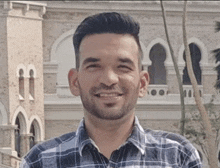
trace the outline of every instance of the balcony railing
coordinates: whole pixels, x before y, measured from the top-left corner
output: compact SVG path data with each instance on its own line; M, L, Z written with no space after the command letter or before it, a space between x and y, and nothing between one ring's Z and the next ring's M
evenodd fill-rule
M180 99L179 94L170 94L169 90L167 85L149 85L148 88L148 95L146 97L147 100L151 100L155 101L160 100L176 102L180 102ZM184 95L187 104L188 103L193 103L194 101L194 92L192 86L193 85L183 85ZM199 87L200 96L203 97L203 86L201 85L197 86Z
M184 95L185 98L194 98L195 96L192 86L193 85L183 85ZM203 86L202 85L198 85L200 94L200 97L204 96L203 95Z
M149 85L148 88L148 96L146 96L150 99L166 99L168 94L168 86L166 85Z

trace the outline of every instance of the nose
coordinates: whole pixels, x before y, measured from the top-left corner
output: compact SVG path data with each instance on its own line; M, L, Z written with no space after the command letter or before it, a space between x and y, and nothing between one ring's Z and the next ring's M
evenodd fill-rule
M102 83L108 86L111 86L117 84L119 80L118 74L114 72L114 70L109 69L105 69L102 74L100 78L100 83Z

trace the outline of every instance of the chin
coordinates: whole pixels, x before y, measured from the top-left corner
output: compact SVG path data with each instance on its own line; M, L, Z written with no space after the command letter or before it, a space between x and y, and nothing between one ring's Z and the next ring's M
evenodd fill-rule
M97 117L104 120L118 120L122 118L128 114L124 113L121 113L117 112L121 110L119 110L109 110L108 112L104 114L105 113L102 113L96 114L96 118Z

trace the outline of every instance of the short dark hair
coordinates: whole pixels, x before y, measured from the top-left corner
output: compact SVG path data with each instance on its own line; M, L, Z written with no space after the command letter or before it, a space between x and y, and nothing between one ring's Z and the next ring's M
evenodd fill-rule
M108 13L104 12L106 13L101 13L87 17L81 23L77 28L74 34L73 38L73 42L75 51L76 63L76 67L78 70L80 62L79 55L80 55L79 51L80 45L84 37L88 35L99 34L106 33L125 34L129 34L133 36L139 48L139 66L141 69L141 61L143 53L141 47L139 39L139 33L140 27L138 22L134 20L131 16L128 15L115 12L110 12Z

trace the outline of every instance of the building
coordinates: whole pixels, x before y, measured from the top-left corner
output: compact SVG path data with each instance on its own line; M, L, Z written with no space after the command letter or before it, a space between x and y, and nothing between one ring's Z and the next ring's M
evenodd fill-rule
M87 16L101 12L114 11L128 13L140 22L141 28L140 37L141 43L144 53L143 64L143 68L150 71L151 77L151 82L148 90L148 94L145 98L138 100L136 111L144 128L161 129L179 133L179 122L181 115L179 92L177 80L165 34L159 1L46 1L0 1L0 20L1 24L0 41L0 129L0 167L17 167L21 158L34 144L62 134L76 130L78 124L83 115L83 110L80 99L71 95L68 86L67 76L69 69L75 67L74 52L72 44L72 36L78 24ZM190 46L194 56L193 62L196 72L196 76L204 102L209 102L212 95L216 95L215 104L217 110L220 106L220 94L215 90L214 85L217 78L216 72L213 69L215 65L211 51L219 47L220 33L215 33L214 29L215 21L220 21L220 3L217 1L208 2L190 1L188 5L188 34ZM166 1L165 6L167 17L168 27L172 44L184 85L185 100L188 110L195 104L192 87L185 69L184 53L184 49L182 37L182 18L183 2L179 1Z

